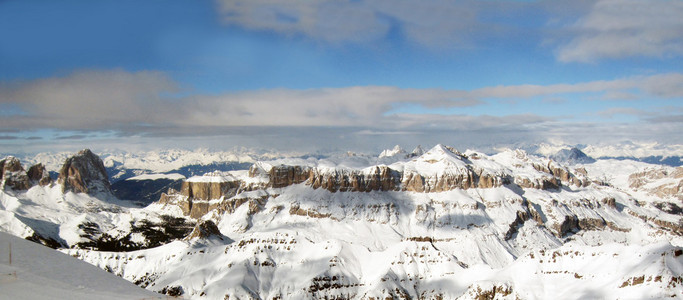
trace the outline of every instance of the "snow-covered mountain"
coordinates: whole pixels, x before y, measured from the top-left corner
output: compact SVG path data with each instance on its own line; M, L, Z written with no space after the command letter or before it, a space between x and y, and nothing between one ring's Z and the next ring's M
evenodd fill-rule
M141 209L125 201L63 190L60 180L44 186L36 184L27 189L5 186L0 198L0 230L47 244L118 275L149 290L198 299L322 299L420 299L523 299L646 298L683 297L683 215L681 208L683 189L683 169L632 161L602 160L569 166L519 150L508 150L492 155L438 145L420 155L376 156L344 155L321 158L286 158L256 161L248 170L219 171L184 179L179 189L169 190L155 203Z
M559 151L555 154L550 156L550 158L558 162L559 162L571 165L578 164L588 164L592 163L596 161L594 158L590 157L583 152L579 149L575 147L568 149L563 149Z
M542 156L551 157L561 160L568 156L584 154L590 158L608 159L629 160L676 167L683 166L683 146L679 145L664 145L656 143L641 143L625 142L620 144L598 145L571 145L560 143L551 144L547 143L522 147L531 153L537 154ZM581 163L590 163L590 161L585 161Z
M234 148L232 151L212 151L205 149L186 150L176 149L131 152L123 151L106 151L99 154L110 177L113 182L144 174L156 174L179 173L185 176L191 176L217 170L229 171L248 168L252 163L258 160L302 156L302 153L278 153L271 151ZM73 154L69 152L47 153L14 155L26 164L30 165L40 163L44 165L48 171L56 173L62 166L65 160Z

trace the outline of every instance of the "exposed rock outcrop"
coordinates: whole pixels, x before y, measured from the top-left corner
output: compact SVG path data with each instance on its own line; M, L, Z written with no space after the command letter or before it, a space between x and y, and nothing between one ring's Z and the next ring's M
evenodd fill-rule
M560 223L555 223L552 227L556 236L561 238L571 232L575 232L580 230L579 223L579 219L575 215L569 216L571 215L566 215L564 220Z
M674 169L666 168L653 168L640 172L634 173L629 176L629 184L632 189L637 190L644 190L653 195L663 198L671 197L683 201L683 167L678 167Z
M551 161L546 165L531 164L537 170L548 174L552 177L547 184L552 188L550 185L555 185L558 187L565 183L569 185L573 185L579 187L584 187L589 185L590 181L586 179L581 179L571 172L566 167L562 166Z
M180 194L198 200L205 200L218 199L222 197L231 197L235 195L237 190L240 186L240 181L227 181L205 182L184 181L182 184Z
M510 179L504 176L489 174L470 168L465 169L462 173L450 173L438 175L431 177L425 177L417 173L409 172L401 172L382 165L363 170L345 170L323 171L317 169L299 166L279 165L271 168L267 173L269 180L265 187L279 188L304 183L315 189L321 188L334 192L355 192L388 191L437 192L447 191L455 189L482 188L491 188L510 183ZM260 176L258 171L253 166L249 173L253 177Z
M162 194L158 202L165 205L175 205L179 207L184 215L197 219L214 210L219 213L227 212L232 213L243 204L248 203L249 207L249 214L253 214L259 211L265 202L267 195L262 197L234 197L238 191L246 185L240 181L220 181L226 178L214 178L214 181L189 181L183 182L183 187L180 192L172 189L167 192Z
M546 176L541 178L532 179L524 177L515 177L514 183L523 188L543 189L544 190L557 189L561 186L561 182L557 180L557 178L550 176Z
M30 183L29 178L21 164L19 160L16 157L10 156L0 161L0 171L2 171L2 174L0 174L1 184L2 186L9 187L15 190L25 190L31 187Z
M551 161L532 158L522 151L516 152L521 166L525 169L518 173L499 164L485 155L474 152L462 153L451 147L438 145L422 156L388 166L383 164L363 168L342 166L327 167L326 163L319 165L310 161L302 161L300 165L294 161L276 162L258 162L251 166L246 175L234 175L230 173L212 174L189 179L183 182L180 192L170 190L159 199L162 204L177 204L185 214L197 219L214 209L231 212L244 203L249 202L251 207L261 207L267 198L255 199L251 196L234 197L244 192L278 189L300 184L306 185L314 189L324 189L333 193L342 192L403 191L421 193L430 193L450 191L455 189L494 188L510 184L515 184L522 188L531 188L548 190L560 188L563 184L579 186L585 186L591 182L573 174L569 169ZM310 215L310 212L301 212L295 209L293 214Z
M59 173L58 181L62 186L62 191L67 192L84 193L88 194L105 193L111 194L110 183L102 160L88 149L79 152L66 160Z
M198 222L192 231L185 239L188 240L196 238L205 239L212 238L216 238L222 240L224 239L223 236L217 226L212 220L208 220Z
M44 186L48 185L52 183L52 179L49 174L45 167L42 163L38 163L38 164L31 166L27 172L28 177L32 184L39 184L40 186Z

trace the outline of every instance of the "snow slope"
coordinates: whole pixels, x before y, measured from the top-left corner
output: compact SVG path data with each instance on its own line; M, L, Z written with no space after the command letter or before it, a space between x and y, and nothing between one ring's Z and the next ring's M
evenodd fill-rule
M37 244L0 232L0 276L0 298L5 299L162 299L161 295L145 290L133 284L82 261ZM11 248L11 265L9 259L10 246Z

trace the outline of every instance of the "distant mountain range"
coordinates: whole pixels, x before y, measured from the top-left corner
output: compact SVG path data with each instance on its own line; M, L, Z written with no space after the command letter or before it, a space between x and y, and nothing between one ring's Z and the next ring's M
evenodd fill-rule
M347 153L323 157L283 157L257 160L244 170L217 170L198 176L169 173L177 168L138 169L144 173L111 183L107 167L116 167L87 150L65 157L55 180L47 180L41 167L24 168L19 159L10 157L0 160L0 231L56 248L147 289L168 295L197 299L372 299L407 299L650 298L683 297L683 169L628 160L600 159L593 161L579 150L561 151L551 159L515 149L490 154L438 145L426 151L409 153L394 147L381 157ZM119 200L113 190L121 182L128 182L131 199ZM157 200L141 191L162 192Z

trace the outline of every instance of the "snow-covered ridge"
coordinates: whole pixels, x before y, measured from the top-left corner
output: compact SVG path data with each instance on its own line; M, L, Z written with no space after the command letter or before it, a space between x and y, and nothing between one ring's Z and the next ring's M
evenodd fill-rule
M438 145L418 157L409 156L395 160L389 164L377 164L377 160L367 157L338 157L322 159L284 159L256 162L249 171L249 177L261 178L270 182L270 186L278 187L305 182L315 188L324 187L331 191L338 190L354 190L359 191L376 189L372 187L363 187L364 184L382 181L381 189L418 191L423 192L446 190L457 188L492 187L514 182L523 186L541 188L559 187L562 183L582 186L588 183L580 174L573 174L569 169L550 160L530 155L520 150L510 150L491 156L471 150L461 153L454 148Z

